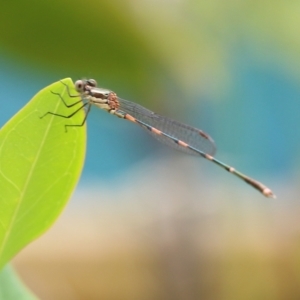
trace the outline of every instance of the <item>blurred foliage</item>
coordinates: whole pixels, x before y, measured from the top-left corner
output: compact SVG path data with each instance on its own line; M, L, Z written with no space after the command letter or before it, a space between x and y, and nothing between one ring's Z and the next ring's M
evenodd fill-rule
M220 0L204 1L191 0L187 1L123 0L90 0L83 2L76 2L68 0L38 1L2 1L0 13L0 47L11 55L15 55L31 64L63 71L69 76L79 77L92 75L104 84L113 82L113 86L132 86L138 95L147 93L146 98L150 99L165 92L163 86L170 80L180 87L178 92L202 85L203 89L208 82L218 81L218 77L224 81L229 75L226 66L234 44L243 42L243 36L253 38L253 43L259 42L274 45L286 53L286 59L291 62L290 66L296 71L299 61L299 22L300 2L279 0L274 1L240 0L225 1ZM273 55L267 48L263 60ZM149 90L149 83L157 88Z
M117 1L90 1L84 2L64 1L18 1L9 3L2 3L0 20L0 27L7 29L1 32L1 45L12 55L19 55L28 62L41 66L67 70L68 75L72 75L72 70L79 78L84 74L98 74L97 79L106 82L110 79L118 84L121 80L125 85L130 83L138 89L152 78L154 70L159 73L158 65L152 66L157 60L146 45L146 37L140 34L134 22L130 22L129 9L127 2Z

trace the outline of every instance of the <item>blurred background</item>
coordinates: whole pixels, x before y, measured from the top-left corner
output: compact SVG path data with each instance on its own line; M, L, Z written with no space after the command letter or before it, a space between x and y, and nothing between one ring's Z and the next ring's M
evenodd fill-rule
M40 299L244 299L300 299L300 235L299 174L300 50L300 2L281 0L210 0L91 0L76 2L67 0L29 1L1 1L0 12L0 126L4 124L42 88L65 77L71 77L74 81L81 78L95 78L100 86L113 90L121 97L138 103L150 109L201 129L210 134L216 142L218 150L216 157L264 183L276 193L277 199L266 199L251 187L213 164L200 158L187 156L161 145L137 126L96 109L92 110L88 120L88 141L85 167L79 185L66 209L53 227L43 236L28 246L14 259L13 264L25 283Z

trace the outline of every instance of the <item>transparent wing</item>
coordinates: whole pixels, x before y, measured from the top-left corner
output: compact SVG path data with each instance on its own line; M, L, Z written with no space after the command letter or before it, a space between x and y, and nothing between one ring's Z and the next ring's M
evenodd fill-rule
M119 98L118 98L120 106L118 109L130 115L138 120L143 122L171 136L182 141L199 150L207 154L214 155L216 150L215 144L213 140L206 134L202 131L198 129L185 124L183 124L172 119L157 114L149 110L138 104ZM187 148L181 146L175 143L170 139L162 135L158 135L148 130L147 130L152 136L161 142L171 147L183 152L194 155L198 155L195 152ZM145 129L141 124L140 126Z

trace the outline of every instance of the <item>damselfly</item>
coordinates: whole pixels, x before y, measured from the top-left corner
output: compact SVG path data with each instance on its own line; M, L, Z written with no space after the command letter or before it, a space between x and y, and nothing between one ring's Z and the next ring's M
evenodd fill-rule
M70 97L79 97L79 100L71 104L66 103L62 96L58 93L52 92L54 94L58 95L63 102L65 106L69 108L81 104L74 112L69 115L63 115L51 112L47 112L43 117L48 114L66 118L70 118L83 108L86 108L86 114L81 124L73 125L66 124L64 128L78 126L83 126L90 111L92 104L120 118L122 118L137 124L148 131L150 134L161 142L186 153L200 156L208 160L213 162L244 181L262 193L266 197L276 198L272 191L265 185L245 175L234 168L214 158L215 150L215 144L209 135L200 130L155 113L138 104L119 98L116 93L109 90L97 87L97 82L92 78L87 80L77 80L75 83L75 89L80 94L71 96L68 85L62 82L65 86Z

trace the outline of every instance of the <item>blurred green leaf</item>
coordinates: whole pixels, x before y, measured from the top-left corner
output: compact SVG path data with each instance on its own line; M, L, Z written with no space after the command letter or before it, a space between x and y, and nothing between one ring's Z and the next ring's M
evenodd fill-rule
M145 84L145 80L154 76L148 70L154 70L153 66L156 62L155 55L148 46L146 42L146 36L142 35L137 29L136 23L129 16L130 9L129 5L121 1L112 2L107 0L97 1L89 1L89 3L76 3L68 1L57 1L38 1L2 3L0 13L0 27L7 29L0 32L0 42L1 50L8 50L9 55L16 55L35 65L41 65L55 69L63 69L69 74L73 72L73 76L92 75L101 81L109 79L125 84L135 84L135 88L139 89L141 85L136 82Z
M69 109L63 104L58 95L54 95L51 91L59 92L66 101L74 102L74 98L69 99L65 86L60 82L56 82L41 91L1 129L0 134L0 235L0 268L8 261L22 248L49 228L60 213L71 195L79 178L82 168L85 154L86 134L85 126L72 128L65 132L65 124L80 124L84 116L83 110L70 119L47 115L43 119L39 118L49 111L66 115L70 113ZM69 78L63 81L70 86L75 86ZM72 87L71 92L75 93Z
M7 300L35 300L37 299L24 285L19 279L12 268L8 264L0 273L0 299Z
M183 78L177 79L183 71L186 77L195 64L206 72L216 64L226 66L226 57L238 41L250 36L254 41L264 41L286 49L287 54L294 53L293 60L298 62L299 42L298 35L300 6L299 1L270 0L220 1L222 0L208 1L189 0L181 2L157 1L154 6L152 1L90 0L86 3L67 0L39 1L2 1L0 13L0 28L6 29L0 32L0 42L2 50L7 49L11 55L19 55L33 63L47 65L53 68L64 68L69 71L79 72L78 76L86 74L108 82L119 82L124 84L135 85L135 89L146 88L152 80L158 87L160 82L167 74L180 83Z

